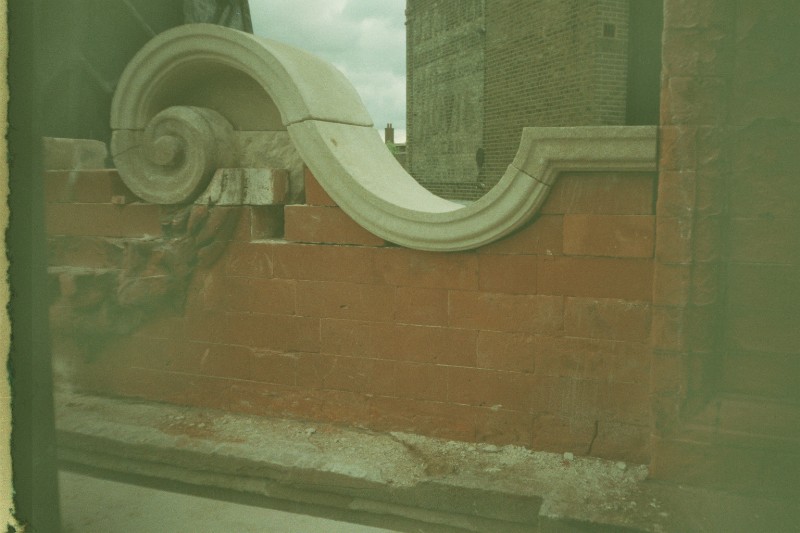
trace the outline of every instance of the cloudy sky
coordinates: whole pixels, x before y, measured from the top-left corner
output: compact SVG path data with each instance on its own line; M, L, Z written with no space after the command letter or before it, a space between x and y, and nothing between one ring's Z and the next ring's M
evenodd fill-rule
M287 43L306 50L325 59L342 71L357 89L377 128L382 132L387 123L393 123L396 142L405 142L405 0L248 0L255 34Z

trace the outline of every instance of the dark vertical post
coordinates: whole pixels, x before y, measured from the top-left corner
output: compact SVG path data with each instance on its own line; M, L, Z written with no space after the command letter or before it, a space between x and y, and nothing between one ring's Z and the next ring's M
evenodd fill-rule
M48 320L47 284L41 161L42 102L39 81L43 73L41 59L43 40L47 38L41 27L42 15L52 2L47 0L10 0L8 8L9 24L9 151L10 221L7 236L8 254L11 262L8 277L11 288L10 312L12 331L9 365L12 388L12 461L16 514L19 521L27 524L26 532L47 533L60 531L60 522Z
M663 24L663 0L636 0L630 2L628 72L626 107L626 125L655 125L659 123L660 80L661 68L661 40Z

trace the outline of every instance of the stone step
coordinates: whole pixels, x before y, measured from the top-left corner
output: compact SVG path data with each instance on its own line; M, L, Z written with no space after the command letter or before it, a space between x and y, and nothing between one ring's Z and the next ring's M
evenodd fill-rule
M269 500L299 503L351 512L356 522L359 514L384 516L386 528L406 524L397 530L501 532L563 531L565 525L605 524L615 530L650 530L640 524L643 514L657 522L664 519L648 504L655 496L641 489L647 468L591 458L566 458L559 454L535 452L516 446L503 447L440 440L403 433L372 433L320 423L270 419L185 407L61 393L57 395L57 424L61 461L74 465L243 493ZM620 511L638 507L641 511L635 517Z
M520 447L446 441L404 433L375 433L315 422L274 419L166 404L97 397L62 391L56 394L56 418L60 459L65 466L107 473L110 477L135 476L160 484L178 484L219 497L234 494L265 507L307 509L310 514L404 531L425 531L430 533L505 532L651 531L656 532L789 531L797 525L800 514L791 495L770 498L648 480L646 468L597 459L531 451ZM704 464L691 456L686 464Z

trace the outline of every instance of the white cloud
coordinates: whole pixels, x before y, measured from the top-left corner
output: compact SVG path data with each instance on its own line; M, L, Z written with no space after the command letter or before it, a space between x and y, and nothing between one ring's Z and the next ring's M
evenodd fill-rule
M249 0L255 35L277 40L306 50L327 60L343 71L358 91L377 128L382 130L386 123L393 123L397 142L404 142L405 136L405 0Z

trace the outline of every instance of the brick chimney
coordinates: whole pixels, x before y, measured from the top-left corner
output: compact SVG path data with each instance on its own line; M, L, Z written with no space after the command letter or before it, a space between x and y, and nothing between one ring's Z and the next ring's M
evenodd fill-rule
M390 143L394 144L394 131L393 127L391 123L388 123L385 129L385 143Z

